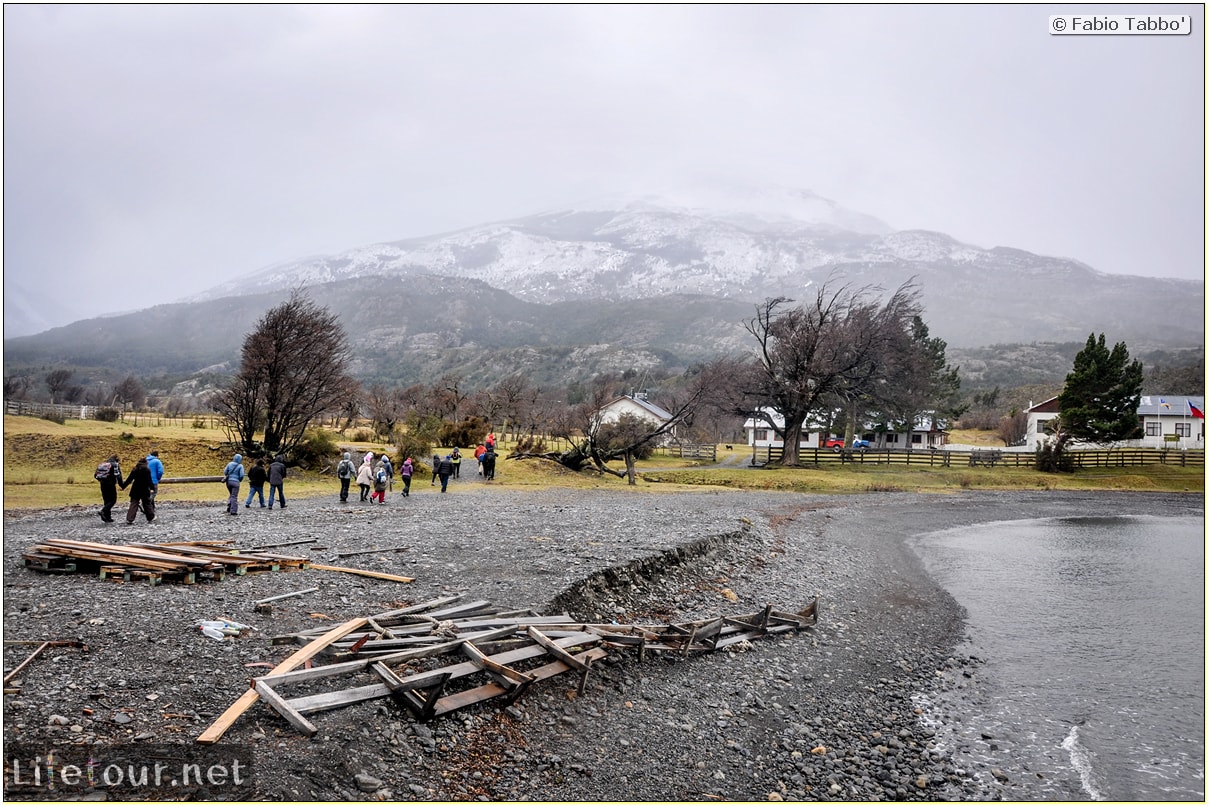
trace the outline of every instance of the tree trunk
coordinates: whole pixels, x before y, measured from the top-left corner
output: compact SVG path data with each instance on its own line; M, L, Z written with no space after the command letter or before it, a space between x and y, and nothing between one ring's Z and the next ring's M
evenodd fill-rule
M791 423L787 421L785 431L783 453L780 464L784 467L800 467L800 446L803 423L803 418L795 417Z
M636 486L636 475L634 455L632 451L626 451L625 455L626 473L629 486Z

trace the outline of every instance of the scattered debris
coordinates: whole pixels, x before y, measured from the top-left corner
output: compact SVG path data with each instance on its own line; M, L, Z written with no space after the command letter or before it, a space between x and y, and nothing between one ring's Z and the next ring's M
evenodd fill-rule
M249 631L254 631L258 628L228 620L206 620L198 622L196 626L206 636L216 640L222 641L229 637L237 636Z
M250 689L197 741L215 743L238 716L260 698L300 732L311 737L318 730L308 718L309 714L388 696L402 706L416 719L423 722L485 700L500 698L506 708L534 683L570 671L579 675L578 694L582 693L593 664L618 649L636 649L641 662L648 651L670 652L682 657L747 645L753 639L812 627L817 622L818 598L796 613L781 612L769 605L761 612L738 616L723 616L678 624L636 625L578 623L567 614L546 616L527 611L500 612L484 600L457 604L458 595L349 621L333 630L312 629L273 638L273 643L303 643L303 647L266 674L250 681ZM335 690L315 690L321 680L369 673L371 682ZM298 666L323 653L334 662L300 670ZM302 686L310 692L287 697L282 690Z
M152 586L168 580L191 584L201 579L222 580L227 573L243 574L284 570L302 570L310 567L309 558L297 557L235 549L228 545L229 541L198 541L187 543L141 544L116 545L54 538L46 540L30 548L22 556L25 567L48 573L64 573L82 571L98 572L100 578L127 581L146 579Z

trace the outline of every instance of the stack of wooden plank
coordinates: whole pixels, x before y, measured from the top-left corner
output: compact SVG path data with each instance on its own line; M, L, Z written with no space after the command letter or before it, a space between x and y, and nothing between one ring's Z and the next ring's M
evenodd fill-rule
M142 578L154 585L166 581L174 581L191 584L201 579L221 580L227 573L243 574L266 571L299 570L309 567L309 559L261 552L237 552L223 541L199 541L182 543L113 545L93 542L53 538L33 546L22 555L24 566L47 573L89 571L98 573L101 578L128 581Z
M679 624L647 625L590 624L577 622L567 615L542 616L529 611L498 612L485 600L451 605L459 597L450 597L354 620L334 630L299 632L274 638L275 643L298 642L306 645L291 657L329 655L334 663L300 670L289 658L269 674L252 680L251 698L243 697L247 705L261 697L299 731L312 736L318 731L307 715L374 699L391 698L422 722L492 698L510 704L534 683L570 671L578 673L580 694L593 664L615 649L636 649L640 662L648 651L664 651L687 657L692 652L716 651L765 636L807 629L817 623L817 599L793 614L767 607L761 612L738 616L724 616ZM233 719L228 713L198 741L216 741ZM317 690L322 682L348 676L359 677L341 689ZM306 693L284 695L286 688L307 688Z

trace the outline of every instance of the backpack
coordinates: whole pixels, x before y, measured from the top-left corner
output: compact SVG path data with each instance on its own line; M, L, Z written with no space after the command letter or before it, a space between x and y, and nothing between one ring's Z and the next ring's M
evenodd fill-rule
M351 478L353 474L353 463L349 460L342 460L337 467L337 476L341 479Z
M114 465L107 460L98 465L94 473L94 478L97 480L104 480L110 477L114 474Z
M380 467L377 471L376 477L376 481L381 484L385 484L388 480L388 476L384 467Z

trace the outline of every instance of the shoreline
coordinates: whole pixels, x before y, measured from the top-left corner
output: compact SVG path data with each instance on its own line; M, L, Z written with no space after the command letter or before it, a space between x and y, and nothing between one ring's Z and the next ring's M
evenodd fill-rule
M620 621L685 620L763 608L798 609L819 594L819 623L812 631L753 642L749 650L681 659L612 659L593 672L582 697L570 697L561 678L546 682L505 709L489 704L419 725L387 700L319 714L319 735L309 740L295 734L276 714L258 705L237 723L225 740L254 752L257 783L246 792L209 792L218 799L296 800L401 799L583 800L1010 799L1022 772L1005 758L1000 776L946 756L944 731L927 725L917 696L930 686L974 693L980 662L961 656L962 610L928 575L907 542L912 535L973 523L1111 509L1203 511L1203 495L1093 492L829 495L698 491L639 497L610 491L465 489L452 496L390 497L388 506L342 505L331 498L290 500L290 508L224 517L219 506L163 502L155 524L105 528L90 509L5 516L5 635L13 639L82 638L90 649L41 659L22 673L22 693L5 697L5 740L173 743L192 740L246 688L247 664L278 661L286 647L270 647L266 637L297 629L381 611L397 600L422 601L456 592L509 607L543 607L594 574L711 538L709 549L591 602ZM408 586L316 571L265 574L194 585L115 584L79 575L43 575L21 568L20 552L50 534L103 543L239 538L242 545L321 536L314 561L327 562L339 551L408 543L409 551L357 557L358 567L416 577ZM221 616L257 625L261 632L219 645L189 629L197 620ZM252 614L250 601L314 585L318 593L279 603L269 617ZM4 653L9 670L24 657L19 646ZM48 725L50 715L66 717L67 725Z

